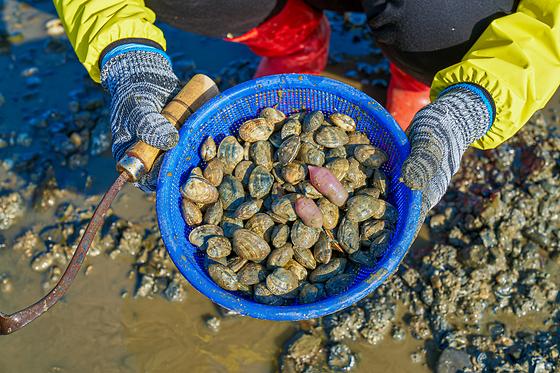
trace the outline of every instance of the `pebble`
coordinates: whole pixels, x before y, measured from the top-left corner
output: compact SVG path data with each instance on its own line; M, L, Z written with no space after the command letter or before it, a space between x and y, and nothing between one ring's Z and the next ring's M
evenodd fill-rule
M5 294L9 294L13 292L13 282L11 278L8 274L4 273L0 274L0 293Z
M448 348L443 351L438 360L436 370L437 373L455 373L459 371L465 371L474 368L470 360L470 356L466 352L453 349L454 348Z
M397 341L404 341L406 337L406 333L405 329L399 326L395 325L394 325L392 330L391 333L392 338Z
M205 323L208 329L215 333L219 332L221 327L221 319L215 316L211 316L206 319Z
M356 363L356 357L349 347L345 344L340 343L332 345L329 349L328 354L328 366L335 371L344 372L351 371L355 367Z
M23 199L20 194L16 192L11 193L6 195L0 196L0 231L5 230L12 226L16 221L19 218L23 215L24 207L24 203Z
M416 351L410 354L410 358L413 363L420 364L424 363L425 359L425 353L421 350L417 351ZM452 372L456 372L455 370Z
M52 19L45 24L45 27L48 35L53 36L60 36L65 34L65 32L64 28L60 19Z

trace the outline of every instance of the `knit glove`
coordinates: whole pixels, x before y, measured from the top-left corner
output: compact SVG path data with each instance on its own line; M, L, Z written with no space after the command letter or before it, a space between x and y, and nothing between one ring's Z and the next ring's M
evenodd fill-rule
M179 137L178 132L172 124L159 113L165 104L173 98L180 88L179 80L173 72L169 58L163 51L150 46L138 44L124 44L116 47L107 53L101 63L101 84L111 95L111 112L112 150L113 156L118 162L129 147L139 140L162 150L169 150L177 144ZM159 158L150 172L143 176L135 185L146 192L155 191L161 160Z
M437 204L446 192L452 177L458 170L463 155L469 145L483 136L489 129L493 123L495 110L493 100L487 91L477 85L462 83L451 86L444 90L434 102L428 105L416 114L410 127L409 138L411 145L411 153L404 163L402 169L402 181L413 190L422 190L422 199L420 228L429 210Z

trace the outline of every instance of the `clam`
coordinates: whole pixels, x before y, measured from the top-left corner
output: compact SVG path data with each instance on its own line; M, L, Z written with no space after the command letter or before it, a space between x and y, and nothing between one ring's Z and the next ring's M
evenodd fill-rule
M279 306L285 304L286 300L279 296L273 294L264 283L260 283L254 286L254 298L257 302L269 305Z
M325 282L337 275L343 273L347 262L345 258L334 258L328 263L317 266L314 270L310 272L309 277L309 281L314 282Z
M223 179L224 173L224 165L220 159L215 158L209 162L203 172L203 176L213 185L216 187L220 185Z
M298 135L292 135L284 140L280 146L277 152L277 157L280 165L284 166L288 164L294 160L298 154L300 147L301 141Z
M344 180L349 182L352 189L357 189L362 187L366 185L367 175L364 173L360 164L355 158L352 157L348 159L349 165L348 171Z
M329 239L325 233L321 232L318 240L315 244L313 250L313 255L316 261L320 263L324 264L328 263L331 259L332 254L332 250Z
M265 280L267 273L263 265L257 263L251 262L247 262L237 273L237 278L239 283L246 285L255 285Z
M357 191L356 190L356 195L367 195L377 199L380 197L380 191L376 188L363 188Z
M388 183L387 178L385 174L382 170L378 169L376 169L372 177L372 183L371 181L372 186L379 190L380 192L381 197L385 197L387 196L388 188Z
M288 183L294 185L300 182L304 179L306 175L306 171L304 167L301 163L297 162L293 162L288 164L282 168L282 178Z
M343 158L335 158L325 165L326 168L330 170L335 177L340 181L342 181L346 176L348 172L349 168L349 162L347 159Z
M348 134L348 138L349 140L347 145L349 145L370 144L370 141L368 137L364 133L360 132L352 132Z
M331 122L332 123L336 126L344 130L344 131L351 132L356 130L356 123L353 118L347 115L340 113L335 113L329 116L329 118Z
M327 281L325 285L325 289L326 293L330 296L336 295L344 292L351 286L354 281L354 277L352 274L344 273L333 277Z
M369 251L362 250L358 250L348 256L351 261L358 264L369 267L374 267L377 262L377 260L375 256Z
M244 122L239 129L239 136L243 141L248 142L253 142L267 140L274 131L274 124L270 122L264 118L255 118Z
M206 224L218 225L221 221L223 216L223 209L222 205L221 200L218 200L207 208L204 214L204 217L203 222Z
M208 180L197 176L191 176L186 182L181 189L181 194L186 198L191 201L195 203L207 204L216 202L219 197L218 191L215 186L211 184Z
M298 298L300 289L301 288L301 284L298 280L298 286L290 292L280 295L283 299L289 300L293 300L297 298Z
M280 132L275 132L269 137L268 141L272 144L273 147L278 148L279 148L283 141L284 140Z
M279 248L272 250L267 260L267 266L270 268L283 267L287 264L289 260L293 258L294 253L293 246L288 243L283 246Z
M202 159L207 162L211 160L216 156L217 152L217 148L214 139L210 136L208 136L201 146L200 154Z
M254 168L249 178L248 188L251 196L256 199L261 199L267 195L270 191L274 182L274 178L270 172L265 168L260 165Z
M299 151L298 159L304 163L316 166L322 166L325 162L325 155L323 151L316 146L308 143L303 143Z
M323 197L322 195L310 182L306 181L301 181L297 186L297 191L301 194L308 198L313 199L318 199Z
M346 147L344 146L340 146L340 147L328 149L326 152L326 158L328 162L332 161L333 159L340 158L346 159L347 158L347 154Z
M378 148L371 145L358 145L354 150L354 158L366 167L371 168L377 168L379 167L388 160L387 154L382 150Z
M337 239L339 243L345 251L349 254L351 254L359 249L359 229L358 224L344 217L341 221L338 227L337 234Z
M235 272L237 273L248 261L247 259L236 256L232 257L227 260L227 266Z
M282 176L282 172L283 166L278 162L277 162L273 164L273 167L271 172L274 177L276 183L281 186L282 191L284 191L284 189L283 185L285 181Z
M313 254L310 249L297 246L293 247L294 254L293 258L299 263L303 266L308 269L313 269L315 268L317 264Z
M293 185L291 184L286 183L282 185L283 189L288 193L296 193L297 190L296 185Z
M246 222L245 228L255 233L260 237L266 240L266 241L270 241L270 235L275 224L271 217L265 213L258 213Z
M299 281L304 281L307 276L307 269L299 263L294 259L289 259L284 268L289 270L293 272L295 274Z
M251 199L244 202L236 209L234 213L234 217L238 219L245 220L252 218L261 208L263 201L261 200Z
M349 142L348 135L343 130L337 127L332 126L330 127L322 127L316 132L315 137L315 141L319 144L327 148L336 148L343 145L345 145Z
M259 165L263 166L266 170L271 170L273 166L273 158L272 145L267 141L258 141L251 144L249 152L249 156L251 160L256 164L254 165Z
M224 173L231 174L239 162L243 160L244 150L237 140L234 136L228 136L223 139L218 147L217 156L222 162L224 166Z
M386 207L384 201L380 200L364 194L365 195L357 195L353 197L348 200L346 205L347 209L346 218L352 221L359 223L364 221L372 217L378 219L382 217Z
M318 206L321 211L323 220L323 227L330 230L336 228L339 218L339 208L334 204L325 198L321 198L318 202Z
M271 211L269 211L266 213L270 216L274 223L282 224L286 224L288 221L285 217L278 215Z
M381 200L385 207L385 210L382 219L386 220L389 224L395 225L397 222L398 216L398 212L396 208L388 202L383 200Z
M228 238L232 238L234 233L238 230L238 229L243 228L243 221L240 219L235 218L227 216L224 216L220 224L221 228L223 229L224 235L224 236Z
M379 236L385 230L387 230L392 227L387 221L383 220L368 220L361 225L360 232L360 238L362 242L368 246L370 245L372 240Z
M296 119L288 119L283 125L281 131L280 136L281 134L281 139L283 140L293 135L300 135L302 127L300 121Z
M248 185L249 181L249 178L255 166L253 162L248 160L244 160L239 163L238 164L234 170L234 176L244 185Z
M202 221L202 213L199 207L194 203L186 199L182 199L182 210L183 216L188 225L192 226L200 224Z
M213 236L223 236L223 229L216 225L205 224L207 225L202 225L195 228L190 232L189 237L189 241L195 246L199 247L203 247L208 239Z
M306 283L301 289L298 297L300 304L306 304L313 303L324 297L325 293L324 289L324 285L320 283L314 284Z
M279 248L284 246L287 242L289 237L290 229L288 225L284 224L278 224L280 225L275 225L271 232L271 242L274 247Z
M303 121L302 128L303 132L311 132L317 130L323 124L324 120L324 114L320 111L315 111L308 113L305 117Z
M353 183L346 180L345 179L342 183L343 188L347 191L348 195L352 195L355 191L355 187Z
M356 119L341 113L333 113L326 121L323 112L298 112L287 117L280 111L271 107L262 109L258 118L248 119L239 126L238 138L227 136L217 146L212 137L206 137L199 152L206 165L203 172L199 167L193 169L182 188L184 220L190 225L204 224L193 229L189 235L189 242L205 251L204 264L213 280L224 289L239 291L240 296L265 304L284 305L294 300L300 304L313 303L327 295L331 296L345 291L354 281L354 271L361 266L373 267L386 251L398 218L396 207L381 199L387 196L388 181L380 167L389 160L386 153L372 145L366 135L356 131Z
M230 175L226 175L218 188L220 198L222 205L225 210L231 210L233 211L243 203L245 199L245 192L243 186L239 180L234 177Z
M231 253L232 247L230 241L226 237L222 236L213 236L208 238L206 245L206 252L209 257L213 259L225 258Z
M247 229L241 228L234 232L233 237L233 251L240 257L255 262L259 262L265 259L270 252L270 247L264 239L255 233Z
M388 230L384 230L375 238L371 241L370 250L375 257L377 258L382 256L389 245L390 239L393 231Z
M243 146L243 160L250 160L250 150L252 143L246 142Z
M293 113L288 116L288 119L298 120L300 123L304 120L307 113L303 111L301 111Z
M310 132L302 132L300 135L300 137L302 144L306 144L311 145L317 148L317 147L321 146L315 141L315 137L316 131L312 131Z
M245 285L238 282L238 291L242 293L244 297L252 298L253 294L253 286L249 285Z
M227 266L227 258L219 258L213 259L206 255L204 258L204 266L207 270L209 268L207 267L213 264L219 264L225 266Z
M238 290L238 282L236 273L228 267L221 264L212 264L208 266L208 272L211 278L222 288L226 290L234 291Z
M264 118L270 123L275 126L275 129L282 125L286 117L286 115L282 112L281 111L274 108L268 107L270 108L265 108L259 113L259 117Z
M297 288L298 284L298 279L296 275L291 271L284 268L276 268L273 272L266 277L266 285L272 294L279 295L286 294Z
M192 169L190 173L190 176L194 176L203 177L203 172L201 168L200 167L196 167Z
M297 194L288 194L272 202L271 208L273 213L281 217L283 217L289 221L293 221L297 219L297 216L294 207L295 202L297 198Z
M321 230L319 229L310 227L306 225L299 219L293 224L291 231L291 240L293 245L304 249L308 249L312 247L317 241L319 237Z
M278 199L286 195L285 189L283 187L281 183L277 182L276 181L273 185L272 189L271 187L270 198L273 199Z

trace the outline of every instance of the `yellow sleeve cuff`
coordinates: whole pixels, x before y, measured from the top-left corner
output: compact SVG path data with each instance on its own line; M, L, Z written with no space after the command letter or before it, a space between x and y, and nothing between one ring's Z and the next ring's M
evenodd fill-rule
M442 90L453 84L465 82L478 84L486 89L493 98L496 106L496 117L493 125L486 135L471 145L482 150L494 148L513 136L529 119L537 111L545 106L560 84L560 3L556 0L524 0L520 4L516 13L494 20L460 63L456 64L437 73L432 84L431 96L433 100Z
M55 6L80 62L84 65L92 79L96 82L100 82L99 58L104 49L112 43L122 39L131 38L139 38L152 40L161 46L165 51L166 43L162 31L153 24L156 18L154 12L145 6L143 0L54 0Z

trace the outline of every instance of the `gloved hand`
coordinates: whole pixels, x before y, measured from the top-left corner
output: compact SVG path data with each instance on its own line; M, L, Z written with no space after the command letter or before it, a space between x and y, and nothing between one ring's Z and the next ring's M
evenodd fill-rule
M150 46L139 44L125 44L116 47L108 52L103 59L101 65L101 84L111 94L111 111L112 151L114 158L118 161L129 147L139 140L162 150L169 150L177 144L179 136L174 126L159 113L167 102L171 100L180 89L179 80L173 72L169 58L163 51ZM154 164L151 171L142 177L135 185L146 192L155 190L161 159Z
M401 180L412 189L422 190L422 204L419 228L423 223L428 211L436 205L446 192L452 177L459 169L461 158L469 145L483 136L490 128L493 122L495 110L493 101L489 93L482 88L472 84L462 83L451 86L442 92L436 100L422 109L416 114L410 127L409 138L411 145L411 153L403 163Z

